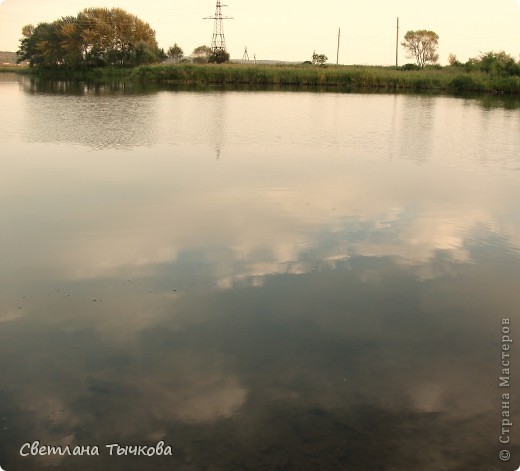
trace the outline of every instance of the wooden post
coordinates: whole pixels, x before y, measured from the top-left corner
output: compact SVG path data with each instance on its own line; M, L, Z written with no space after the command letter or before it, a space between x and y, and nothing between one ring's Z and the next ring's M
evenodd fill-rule
M338 37L337 54L337 60L336 65L340 64L339 63L339 55L340 41L340 37L341 31L339 27L338 32Z
M397 25L396 42L396 67L398 67L398 56L399 38L399 17L397 17Z

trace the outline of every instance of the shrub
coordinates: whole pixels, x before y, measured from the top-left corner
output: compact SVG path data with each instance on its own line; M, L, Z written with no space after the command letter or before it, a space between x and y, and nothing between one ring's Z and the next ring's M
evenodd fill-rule
M483 84L479 81L472 75L458 75L448 84L448 88L460 91L477 91L483 89Z
M208 59L209 63L216 63L218 64L228 62L230 57L229 53L227 51L219 49L212 52Z
M402 66L401 66L400 70L407 71L414 71L421 70L421 68L416 64L412 63L408 63Z

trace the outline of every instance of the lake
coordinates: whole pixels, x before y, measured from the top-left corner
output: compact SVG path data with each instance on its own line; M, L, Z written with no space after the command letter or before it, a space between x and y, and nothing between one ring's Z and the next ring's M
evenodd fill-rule
M138 85L49 81L0 73L0 100L3 118L0 139L0 466L6 470L341 470L366 471L513 470L520 464L520 433L516 427L520 401L520 157L520 103L510 97L342 93L327 91L192 89Z

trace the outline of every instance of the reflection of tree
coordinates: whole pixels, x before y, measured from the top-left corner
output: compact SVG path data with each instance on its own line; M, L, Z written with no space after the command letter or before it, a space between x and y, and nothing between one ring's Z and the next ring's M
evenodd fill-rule
M154 85L144 85L138 82L127 82L117 81L98 83L100 82L86 82L75 80L49 80L31 76L30 77L16 75L25 93L33 94L45 94L68 95L86 96L119 95L136 95L151 94L156 92L158 87Z
M432 154L433 149L432 136L435 126L435 109L438 102L438 97L430 96L411 95L402 97L402 117L401 126L396 128L393 132L398 133L400 141L400 149L401 157L408 160L412 160L418 163L423 163L429 160Z
M392 161L395 155L395 150L398 133L396 127L397 127L398 107L398 96L399 95L395 94L392 104L391 130L389 148L389 160Z
M157 118L154 103L156 95L149 89L145 95L139 85L120 82L113 82L101 84L58 80L49 81L30 78L22 80L22 87L30 96L30 112L26 113L25 125L23 135L28 142L66 142L82 144L96 149L113 148L125 148L153 144Z

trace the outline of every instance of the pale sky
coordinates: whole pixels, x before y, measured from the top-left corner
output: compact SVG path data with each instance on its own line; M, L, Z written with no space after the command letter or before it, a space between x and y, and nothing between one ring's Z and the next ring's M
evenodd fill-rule
M349 64L391 65L395 63L396 17L400 17L400 42L407 30L426 29L435 31L440 37L439 46L440 64L446 64L449 53L454 53L462 62L483 52L504 50L518 60L520 56L520 0L438 0L434 2L420 2L409 0L352 2L348 0L324 0L317 2L266 0L259 1L225 0L228 5L222 12L235 19L225 21L224 28L227 45L232 58L241 59L246 45L251 59L254 53L259 60L309 61L313 51L327 55L331 64L336 61L338 27L342 29L339 63ZM195 47L204 44L210 46L214 21L201 18L214 15L215 0L19 0L0 0L0 51L17 51L22 25L55 20L62 16L75 15L85 7L120 7L149 23L156 32L158 44L166 49L176 41L188 56ZM412 62L399 47L399 63Z

